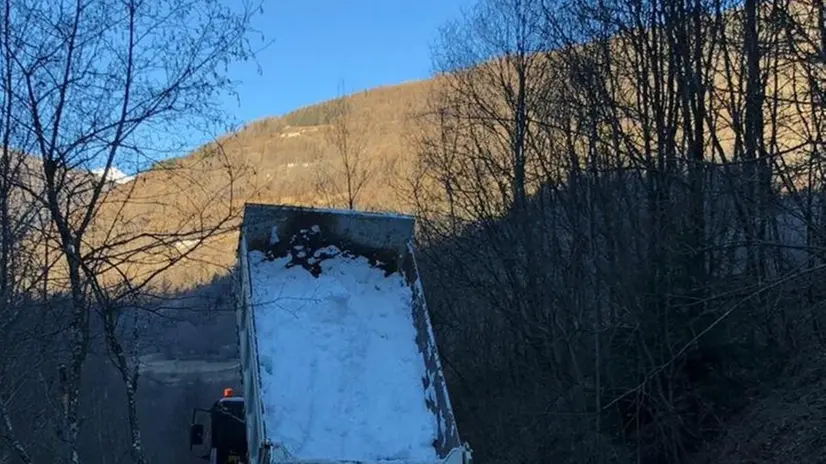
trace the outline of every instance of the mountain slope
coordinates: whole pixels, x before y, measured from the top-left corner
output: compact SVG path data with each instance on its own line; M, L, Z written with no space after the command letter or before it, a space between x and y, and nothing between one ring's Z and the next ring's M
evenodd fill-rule
M138 175L135 181L116 187L101 214L102 223L111 223L117 215L119 221L137 230L165 233L184 229L183 224L190 224L206 215L214 220L227 217L231 205L235 216L246 201L324 206L343 206L342 197L323 193L334 183L343 182L339 156L324 135L331 128L324 120L326 102L282 116L251 122L237 132L223 137L215 143L202 147L185 157L164 161L151 170ZM423 111L436 81L428 80L374 89L349 96L351 111L347 118L352 127L351 138L360 140L365 148L363 159L369 166L369 178L355 205L360 209L405 210L408 204L397 195L414 160L413 140L419 128L414 117ZM167 282L177 287L189 287L207 281L233 263L237 236L233 231L211 238L188 259L166 275ZM235 217L228 225L238 224L239 217Z

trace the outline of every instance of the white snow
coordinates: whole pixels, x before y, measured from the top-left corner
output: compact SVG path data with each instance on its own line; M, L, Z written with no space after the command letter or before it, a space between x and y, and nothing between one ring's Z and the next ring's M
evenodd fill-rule
M274 441L280 441L294 458L303 459L435 461L438 457L432 443L436 435L437 419L426 407L422 378L427 374L415 341L416 331L412 318L412 292L398 272L385 278L385 271L371 266L365 258L345 257L334 246L315 251L308 261L312 264L324 253L335 256L320 261L321 273L317 278L300 265L287 268L290 256L269 261L261 251L251 251L249 257L264 412L267 436Z
M275 245L279 243L278 231L277 226L272 226L270 234L269 243L271 245Z
M199 243L199 240L195 239L186 239L175 242L174 246L177 250L182 252L191 249Z
M130 176L125 173L113 165L109 170L108 175L108 181L113 182L119 184L124 184L134 180L135 176ZM105 168L98 168L90 170L93 174L99 177L102 177L104 173Z

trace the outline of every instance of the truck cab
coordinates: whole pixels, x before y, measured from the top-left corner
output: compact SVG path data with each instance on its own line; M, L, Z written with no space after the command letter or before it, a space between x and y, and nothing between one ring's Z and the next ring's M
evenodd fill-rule
M193 410L192 421L190 428L190 449L204 444L205 424L196 421L199 412L208 416L209 424L209 453L200 457L212 464L248 464L246 429L244 419L244 401L242 397L234 396L232 389L226 387L222 398L216 401L210 409L197 408Z

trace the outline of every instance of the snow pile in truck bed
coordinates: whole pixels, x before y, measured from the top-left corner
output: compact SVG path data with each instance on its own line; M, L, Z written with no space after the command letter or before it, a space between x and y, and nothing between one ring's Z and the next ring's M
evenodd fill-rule
M426 407L422 378L426 371L415 341L416 332L411 311L412 292L398 272L386 277L384 271L370 265L367 259L346 254L331 246L315 251L310 257L298 244L287 257L270 260L262 252L251 251L249 257L266 429L270 438L283 444L294 457L302 459L393 460L431 461L438 459L433 444L436 434L436 418ZM295 257L308 259L306 268L294 263ZM321 273L316 277L309 270L320 266Z

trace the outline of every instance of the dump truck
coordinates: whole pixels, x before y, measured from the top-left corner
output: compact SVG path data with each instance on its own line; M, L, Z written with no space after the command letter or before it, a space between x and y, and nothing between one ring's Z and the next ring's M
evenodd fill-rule
M227 388L210 409L195 409L190 430L190 447L199 446L210 450L201 457L213 463L297 463L471 464L471 448L460 439L416 263L413 239L415 219L407 215L246 203L240 231L235 278L236 326L240 357L242 394ZM196 420L199 412L207 415L206 421Z

